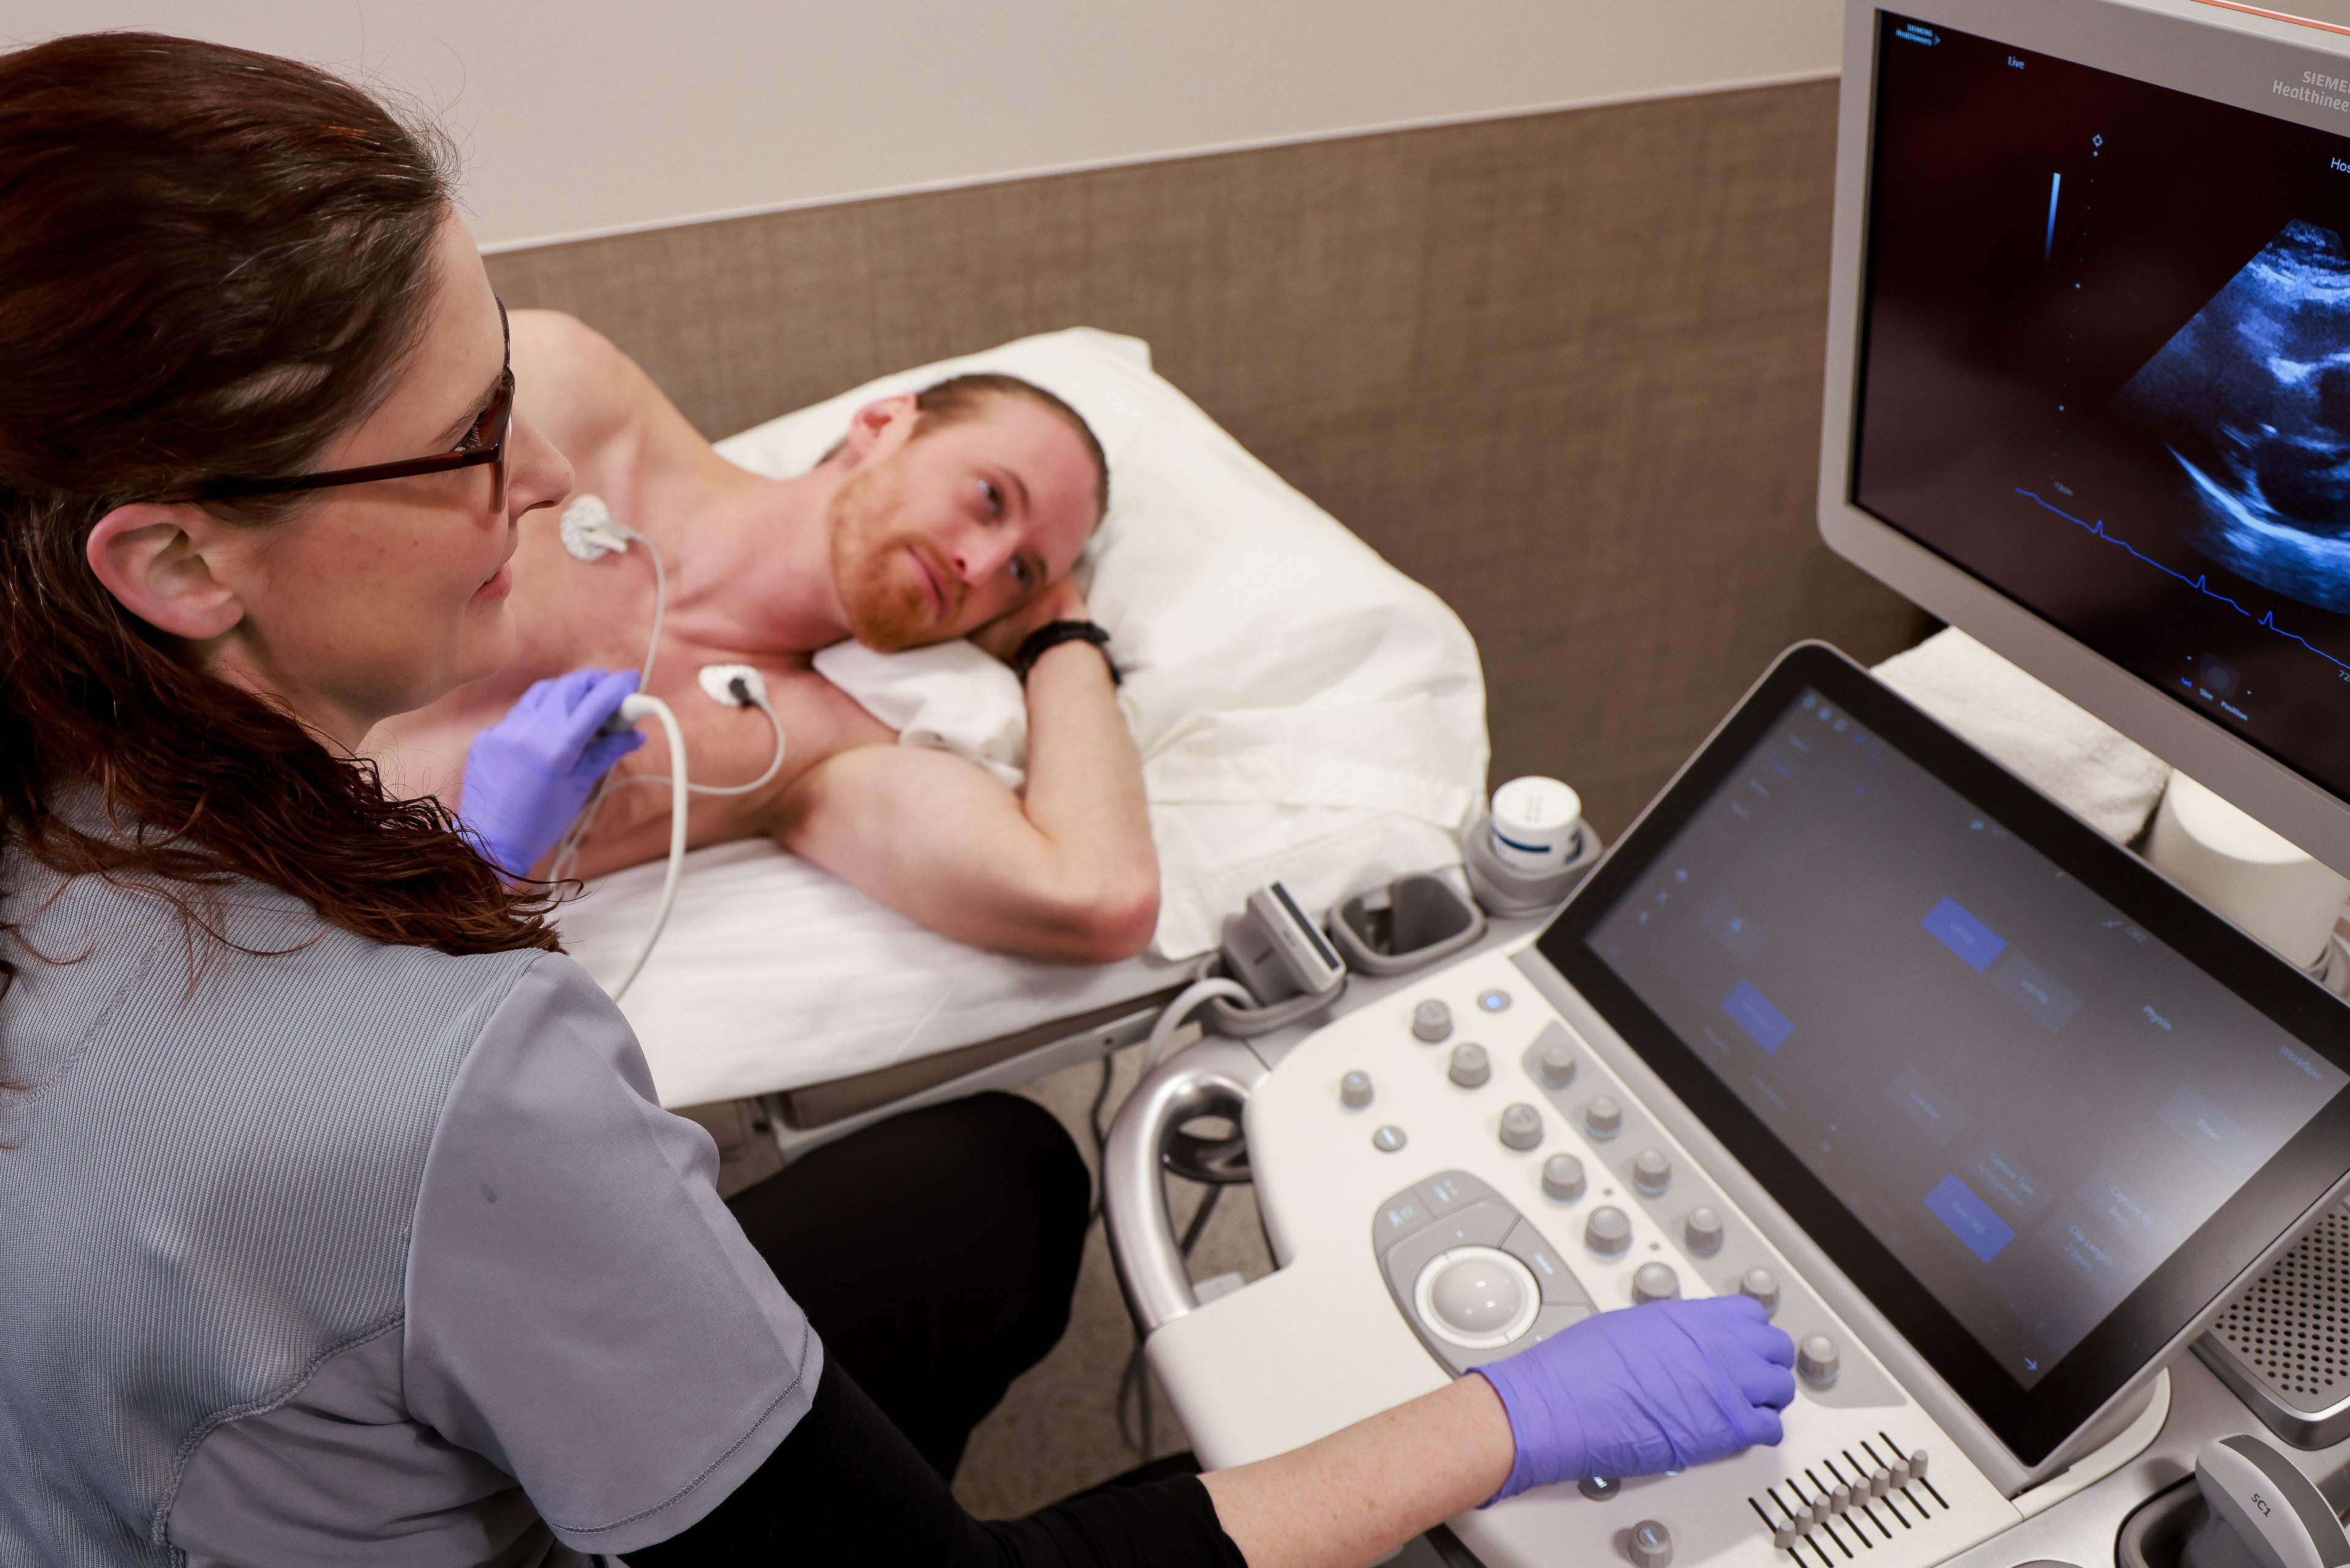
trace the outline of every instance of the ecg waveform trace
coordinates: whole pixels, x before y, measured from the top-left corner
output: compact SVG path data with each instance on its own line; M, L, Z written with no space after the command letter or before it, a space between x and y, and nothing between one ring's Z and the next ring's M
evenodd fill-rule
M2293 642L2349 675L2350 663L2325 652L2306 639L2276 624L2272 611L2265 610L2256 617L2235 600L2209 587L2206 577L2200 575L2191 578L2137 549L2125 539L2106 531L2102 518L2093 523L2077 517L2051 504L2029 489L2018 486L2015 492L2104 542L2117 545L2137 559L2230 608L2262 628Z

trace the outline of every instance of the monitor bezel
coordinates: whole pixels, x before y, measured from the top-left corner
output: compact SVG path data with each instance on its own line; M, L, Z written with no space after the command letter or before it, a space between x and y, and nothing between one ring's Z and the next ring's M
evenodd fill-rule
M1880 16L1887 14L1966 32L2348 137L2350 115L2275 95L2272 84L2314 68L2350 76L2350 36L2323 26L2230 8L2204 0L1925 0L1893 5L1847 0L1840 99L1818 513L1821 535L1834 551L1941 619L1960 628L2326 864L2350 875L2350 803L2095 650L1854 503L1855 447L1865 344L1866 242L1874 149L1875 75Z
M2305 1227L2318 1204L2350 1176L2350 1094L2339 1095L2033 1387L2024 1390L1588 944L1587 938L1807 687L1814 689L2337 1067L2350 1073L2350 1010L2289 964L1827 647L1804 643L1787 652L1587 879L1537 941L1543 957L1782 1208L2025 1471L2055 1458L2083 1428L2214 1316L2242 1279Z

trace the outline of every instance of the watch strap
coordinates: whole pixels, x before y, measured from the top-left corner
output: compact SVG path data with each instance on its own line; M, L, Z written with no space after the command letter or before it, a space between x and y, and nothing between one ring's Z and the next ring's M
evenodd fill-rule
M1122 675L1107 649L1110 639L1107 630L1091 620L1061 619L1049 622L1031 632L1021 643L1011 659L1011 668L1024 685L1035 663L1050 649L1070 641L1085 641L1101 651L1114 685L1122 683Z

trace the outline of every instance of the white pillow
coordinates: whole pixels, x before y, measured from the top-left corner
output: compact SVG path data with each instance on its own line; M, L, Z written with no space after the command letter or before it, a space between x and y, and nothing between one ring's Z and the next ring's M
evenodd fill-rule
M1479 809L1489 753L1482 674L1473 643L1455 614L1274 473L1151 369L1146 343L1089 328L1071 328L889 376L719 442L721 453L752 471L782 477L812 468L865 403L971 370L1008 372L1052 391L1083 414L1101 441L1110 464L1112 508L1089 549L1088 604L1126 676L1119 698L1141 754L1163 880L1155 951L1174 959L1210 950L1247 891L1277 876L1317 906L1388 877L1457 862L1457 836ZM965 642L900 655L878 655L849 643L817 654L816 668L913 743L942 744L1013 780L1024 758L1025 704L1011 671Z

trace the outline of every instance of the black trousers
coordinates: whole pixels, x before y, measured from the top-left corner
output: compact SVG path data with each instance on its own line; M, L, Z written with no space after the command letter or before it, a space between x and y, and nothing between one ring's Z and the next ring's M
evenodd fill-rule
M1019 1096L992 1093L905 1113L819 1148L729 1201L738 1221L821 1336L828 1361L844 1368L941 1475L951 1480L973 1427L999 1402L1010 1382L1048 1353L1066 1327L1089 1210L1090 1179L1069 1137L1048 1112Z
M1060 1125L1032 1102L993 1094L908 1113L817 1150L731 1202L744 1229L823 1338L827 1360L810 1410L758 1470L689 1530L628 1558L641 1568L702 1568L702 1564L875 1563L950 1568L1246 1568L1200 1480L1189 1474L1137 1474L1014 1521L977 1522L956 1504L947 1484L974 1425L998 1402L1011 1379L1043 1357L1066 1329L1088 1210L1089 1179Z

